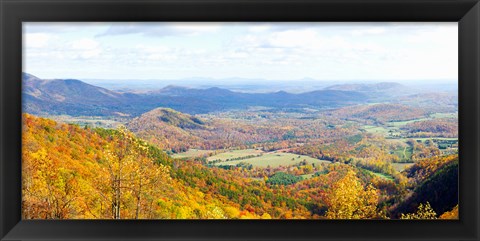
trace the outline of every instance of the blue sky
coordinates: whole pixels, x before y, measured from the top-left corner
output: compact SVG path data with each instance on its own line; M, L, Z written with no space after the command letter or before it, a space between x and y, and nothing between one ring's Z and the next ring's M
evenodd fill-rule
M420 80L424 81L449 80L457 82L458 70L458 23L24 23L23 47L24 61L23 70L41 78L112 79L180 79L198 77L222 79L227 78L257 78L273 80L299 80L305 78L320 80L395 81L399 82Z

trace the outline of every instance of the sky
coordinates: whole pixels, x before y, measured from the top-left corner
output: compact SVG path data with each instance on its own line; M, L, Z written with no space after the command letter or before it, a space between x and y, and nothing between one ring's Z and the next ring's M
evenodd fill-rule
M239 78L294 81L308 79L335 81L393 81L400 82L445 80L455 82L458 78L458 23L228 23L190 23L186 22L154 23L60 23L25 22L23 26L23 71L41 78L112 79L124 80L212 78L216 79Z

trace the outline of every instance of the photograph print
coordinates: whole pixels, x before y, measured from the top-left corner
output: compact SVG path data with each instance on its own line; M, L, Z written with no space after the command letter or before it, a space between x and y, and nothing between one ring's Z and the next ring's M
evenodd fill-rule
M458 219L459 172L458 119L458 24L454 22L431 23L359 22L344 23L326 22L152 22L144 23L122 22L23 22L22 123L22 219L31 219L363 219L400 220L417 219Z

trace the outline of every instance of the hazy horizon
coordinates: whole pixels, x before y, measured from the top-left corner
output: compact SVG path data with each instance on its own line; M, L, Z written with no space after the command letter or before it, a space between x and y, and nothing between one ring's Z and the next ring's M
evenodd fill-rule
M170 86L199 89L205 89L215 87L226 89L237 92L264 93L282 91L293 93L300 93L320 90L337 85L354 85L359 84L370 85L382 83L396 83L412 89L412 91L429 92L429 91L454 92L458 91L458 82L450 80L438 80L434 83L431 81L422 82L421 80L413 81L377 80L344 80L340 81L334 80L318 80L307 78L296 80L271 80L259 78L246 79L244 78L234 78L220 79L200 77L191 77L193 78L173 79L93 79L77 79L83 82L93 85L117 91L155 91ZM26 73L37 77L42 79L42 77L30 73ZM61 78L50 78L53 79L63 79Z

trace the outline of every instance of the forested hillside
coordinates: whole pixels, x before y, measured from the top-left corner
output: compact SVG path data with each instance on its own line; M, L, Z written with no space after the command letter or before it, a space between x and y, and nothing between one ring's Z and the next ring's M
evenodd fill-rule
M23 174L23 191L22 216L27 219L171 219L278 218L282 219L299 218L367 219L374 218L396 218L403 214L418 212L419 205L431 205L435 218L441 217L450 218L455 217L455 206L458 202L455 194L456 155L423 159L393 178L385 178L361 166L341 162L319 164L302 162L296 166L276 168L286 173L256 166L238 165L226 168L209 164L205 158L190 158L176 159L169 156L162 150L138 138L126 128L107 129L59 123L52 120L23 114L23 146L22 158ZM168 118L163 121L190 128L204 128L201 120ZM296 170L312 174L306 177L295 175ZM445 181L451 185L445 186Z
M243 213L238 209L209 194L202 192L199 188L187 185L182 179L174 178L173 160L160 150L136 138L126 130L85 129L74 125L60 124L48 119L39 118L26 114L24 118L23 153L23 216L27 219L105 219L119 218L126 219L179 218L239 218L246 215L256 218L255 214Z
M218 118L207 120L183 113L167 108L158 108L143 114L139 117L135 118L126 125L128 129L132 131L142 138L163 149L170 150L177 152L184 152L191 148L196 148L212 150L217 149L222 149L240 146L251 143L265 142L274 139L280 139L290 127L279 126L271 129L272 125L254 125L240 121L230 120Z

